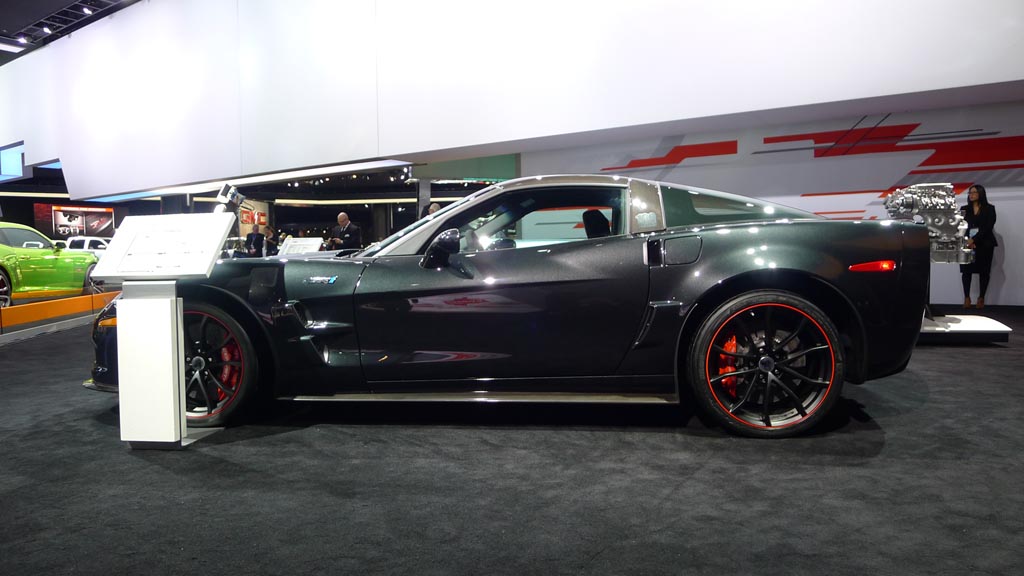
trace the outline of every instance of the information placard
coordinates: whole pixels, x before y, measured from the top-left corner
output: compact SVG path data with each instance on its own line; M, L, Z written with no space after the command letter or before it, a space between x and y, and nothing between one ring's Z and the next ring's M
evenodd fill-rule
M217 259L221 257L222 247L236 217L230 212L218 213L157 215L153 216L129 216L123 220L101 260L93 271L92 278L112 282L131 280L166 280L209 276Z
M321 238L287 237L281 246L278 255L291 255L315 252L319 251L323 242Z

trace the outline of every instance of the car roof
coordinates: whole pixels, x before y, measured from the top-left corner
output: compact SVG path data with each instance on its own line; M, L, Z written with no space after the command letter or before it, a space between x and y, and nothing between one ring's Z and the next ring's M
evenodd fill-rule
M0 228L14 228L19 229L30 230L41 234L43 234L36 229L30 226L20 224L12 222L6 222L0 221Z

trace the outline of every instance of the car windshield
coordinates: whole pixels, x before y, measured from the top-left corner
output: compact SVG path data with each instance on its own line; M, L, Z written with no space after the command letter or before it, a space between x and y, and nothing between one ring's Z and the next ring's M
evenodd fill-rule
M489 186L460 199L445 207L431 215L422 218L376 243L372 244L362 251L353 254L353 256L364 257L368 257L373 256L385 248L421 227L426 225L438 218L446 216L448 212L493 189L495 186Z

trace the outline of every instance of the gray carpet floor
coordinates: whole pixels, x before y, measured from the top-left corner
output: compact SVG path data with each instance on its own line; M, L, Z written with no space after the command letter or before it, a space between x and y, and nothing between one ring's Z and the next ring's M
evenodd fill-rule
M1024 385L1024 309L986 309L1019 332L1005 345L919 346L906 372L860 386L846 386L840 406L816 434L779 442L730 437L673 407L284 404L255 424L226 429L179 452L129 451L118 439L116 396L83 390L92 354L87 328L79 328L0 347L0 390L6 415L0 422L0 575L85 574L780 574L1024 574Z

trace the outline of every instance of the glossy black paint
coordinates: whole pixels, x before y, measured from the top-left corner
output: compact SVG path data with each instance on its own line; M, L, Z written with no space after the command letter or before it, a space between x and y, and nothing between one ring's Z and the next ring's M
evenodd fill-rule
M464 206L454 206L412 229L404 245L382 256L372 250L338 258L328 254L296 258L240 259L218 263L210 279L179 284L181 297L211 301L235 316L258 347L263 381L278 397L330 397L347 393L471 391L576 392L676 394L686 352L697 326L716 306L739 293L772 287L793 292L817 304L836 325L847 350L847 379L856 382L887 375L904 367L916 342L927 293L929 263L926 227L913 224L821 220L761 220L665 230L662 214L645 218L631 207L631 218L662 230L643 234L630 227L627 234L528 248L459 253L449 238L434 244L440 255L424 259L428 246L458 218ZM657 211L656 184L625 180L607 185L630 186L632 206ZM97 381L109 380L112 357L108 336L97 332ZM896 273L850 273L851 264L888 259L898 262ZM572 178L564 177L556 184L569 187Z
M403 388L400 380L446 380L445 389L480 389L480 383L463 379L482 378L522 378L614 375L640 325L645 306L648 269L643 262L644 239L623 237L615 239L602 238L532 249L490 251L453 255L448 267L428 270L411 265L415 256L382 257L366 268L356 293L356 321L360 329L360 343L365 352L364 373L374 389Z

